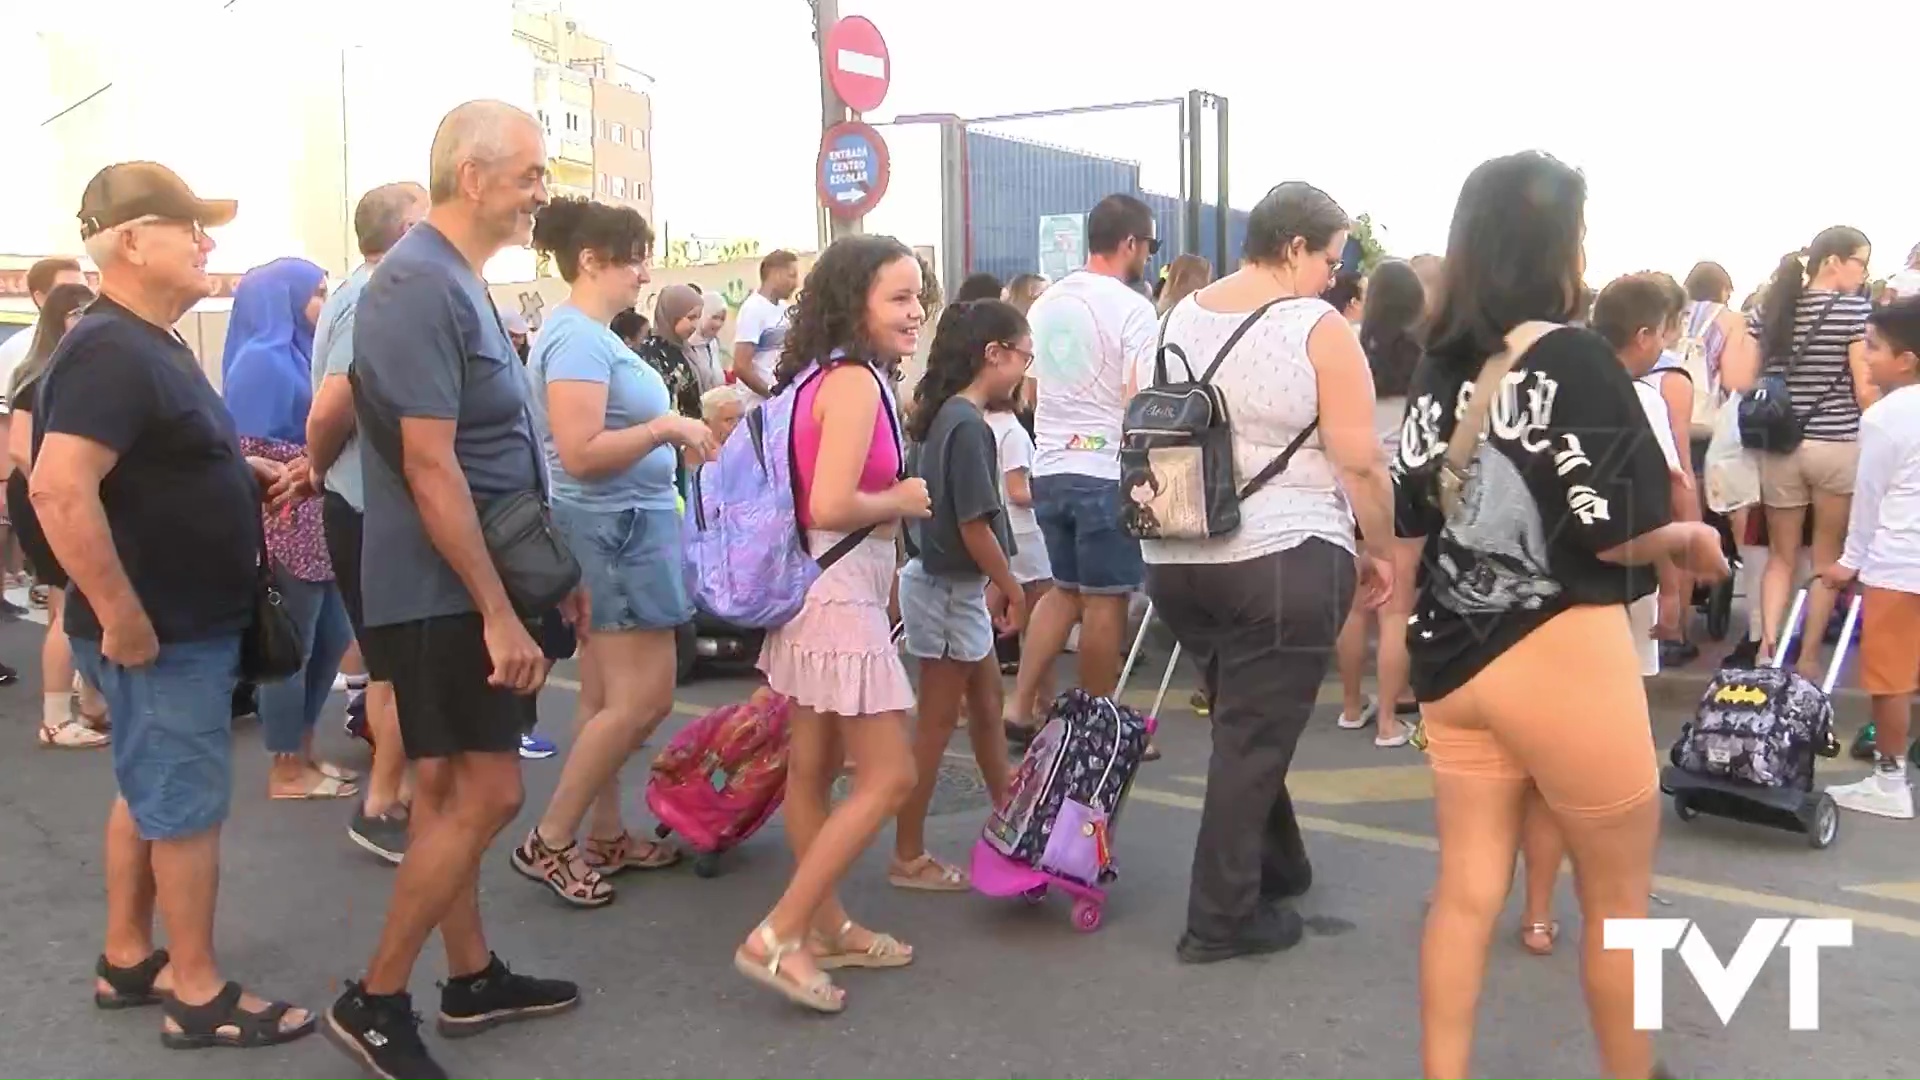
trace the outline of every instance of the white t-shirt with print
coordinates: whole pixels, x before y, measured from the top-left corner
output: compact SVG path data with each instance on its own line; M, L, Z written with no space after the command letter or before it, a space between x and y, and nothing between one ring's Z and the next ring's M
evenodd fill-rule
M1273 306L1240 339L1211 380L1229 403L1236 488L1245 484L1275 460L1301 431L1318 419L1318 376L1306 352L1308 335L1335 310L1319 298L1297 298ZM1317 432L1308 438L1283 470L1241 503L1241 527L1227 536L1198 540L1141 541L1142 556L1148 564L1232 563L1252 560L1320 537L1352 553L1356 547L1352 511ZM1191 297L1176 306L1167 322L1166 341L1180 346L1200 376L1250 312L1221 313L1207 310ZM1151 385L1154 376L1152 355L1136 363L1137 386ZM1186 377L1176 364L1169 378Z
M1115 480L1121 476L1118 455L1124 406L1123 389L1129 368L1153 355L1159 325L1150 301L1118 279L1084 270L1071 273L1045 291L1028 312L1036 354L1031 371L1036 383L1034 476L1068 474Z
M777 304L757 291L750 294L737 313L734 338L736 348L741 343L751 343L755 346L754 369L770 389L773 385L775 367L781 354L788 328L789 304Z
M1016 551L1010 563L1015 579L1023 584L1050 579L1052 573L1043 537L1033 507L1014 505L1008 495L1007 475L1019 470L1028 470L1030 480L1034 451L1033 439L1011 412L996 411L987 413L987 420L995 435L1001 472L1000 487L1009 527L1015 542Z

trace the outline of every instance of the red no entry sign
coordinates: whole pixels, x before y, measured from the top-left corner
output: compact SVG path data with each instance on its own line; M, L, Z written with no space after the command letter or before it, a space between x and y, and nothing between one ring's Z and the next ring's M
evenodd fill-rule
M823 46L824 60L830 83L838 97L855 113L866 113L878 108L885 99L890 83L890 58L886 44L877 27L869 20L860 16L850 16L839 20L829 29Z

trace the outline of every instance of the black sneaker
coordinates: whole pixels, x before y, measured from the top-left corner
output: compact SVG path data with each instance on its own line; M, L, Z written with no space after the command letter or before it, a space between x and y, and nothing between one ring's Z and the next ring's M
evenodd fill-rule
M368 816L362 803L356 807L348 832L350 839L363 849L395 865L403 861L408 845L408 817L393 808L378 816Z
M452 1038L472 1036L501 1024L553 1015L570 1010L579 1004L579 993L576 984L564 980L542 979L514 973L494 954L487 968L474 975L450 979L442 984L442 1002L436 1028L443 1037Z
M419 1034L420 1016L412 1011L411 996L405 992L389 995L367 995L359 982L348 981L346 992L326 1011L323 1029L330 1040L374 1076L394 1080L445 1080L449 1075L429 1054Z

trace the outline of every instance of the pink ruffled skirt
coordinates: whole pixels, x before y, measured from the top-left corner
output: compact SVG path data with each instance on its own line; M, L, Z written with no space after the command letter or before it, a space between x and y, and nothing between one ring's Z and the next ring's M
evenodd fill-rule
M888 603L897 571L895 540L870 536L815 580L800 612L791 622L768 633L758 665L772 689L817 712L853 717L912 710L916 701L896 645L892 642ZM807 533L808 548L817 556L829 550L845 534L813 530Z

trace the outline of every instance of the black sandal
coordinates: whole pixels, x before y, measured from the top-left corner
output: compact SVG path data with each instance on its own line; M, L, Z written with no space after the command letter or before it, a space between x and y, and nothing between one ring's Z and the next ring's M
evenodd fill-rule
M96 989L94 1003L98 1009L113 1011L159 1004L162 998L153 988L158 976L171 960L165 949L158 949L138 964L122 968L112 965L103 953L96 962L95 975L109 985L111 992L102 992Z
M162 1030L161 1041L168 1049L253 1048L285 1044L311 1034L316 1028L317 1014L310 1014L304 1023L293 1029L281 1029L280 1022L295 1006L285 1002L272 1002L261 1012L249 1012L240 1008L241 984L229 981L213 999L203 1005L187 1005L171 994L163 995L162 1006L164 1013L180 1030ZM238 1035L228 1034L220 1029L236 1028Z

